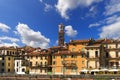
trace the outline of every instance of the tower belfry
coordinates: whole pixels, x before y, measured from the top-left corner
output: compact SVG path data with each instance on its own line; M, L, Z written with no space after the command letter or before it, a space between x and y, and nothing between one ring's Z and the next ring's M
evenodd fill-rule
M58 46L64 46L64 26L65 25L61 24L57 26L59 27L58 35Z

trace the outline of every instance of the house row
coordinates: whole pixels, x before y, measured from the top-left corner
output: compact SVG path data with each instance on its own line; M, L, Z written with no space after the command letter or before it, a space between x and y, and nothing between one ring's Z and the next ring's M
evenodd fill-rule
M107 39L103 39L97 40L90 39L86 40L72 40L68 43L63 46L54 46L50 48L47 49L35 48L29 46L21 47L0 47L0 73L4 73L25 74L49 74L60 75L58 74L74 75L79 74L80 70L85 69L91 69L110 68L115 68L119 69L120 67L120 40Z

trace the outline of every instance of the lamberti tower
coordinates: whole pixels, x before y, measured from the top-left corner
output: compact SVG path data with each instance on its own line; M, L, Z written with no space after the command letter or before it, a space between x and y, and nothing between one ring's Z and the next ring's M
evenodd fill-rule
M59 29L58 34L58 46L64 46L64 25L62 23L58 25Z

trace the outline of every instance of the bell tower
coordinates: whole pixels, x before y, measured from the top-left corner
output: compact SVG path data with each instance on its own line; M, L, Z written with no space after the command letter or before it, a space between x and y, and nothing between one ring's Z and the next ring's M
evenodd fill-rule
M58 46L64 46L64 26L65 25L61 24L57 26L59 27L58 35Z

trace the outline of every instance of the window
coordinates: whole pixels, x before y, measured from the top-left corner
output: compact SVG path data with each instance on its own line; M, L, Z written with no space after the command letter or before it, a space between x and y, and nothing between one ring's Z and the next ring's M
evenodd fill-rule
M42 66L42 62L40 62L41 67Z
M77 56L75 55L71 55L71 58L77 58Z
M40 73L42 73L42 69L40 69Z
M38 63L36 60L36 65L37 67Z
M61 55L61 60L63 57L63 55Z
M2 57L2 60L4 60L4 57Z
M25 69L23 67L22 72L25 72Z
M2 63L2 66L4 66L4 63Z
M17 67L17 71L18 73L18 69Z
M95 51L95 57L98 57L98 51Z
M14 51L13 54L14 56Z
M45 59L47 59L47 56L45 56Z
M47 71L47 69L45 69L45 74Z
M32 62L30 62L30 66L32 66Z
M1 70L3 74L4 70L4 69Z
M11 52L10 50L10 54L11 56Z
M84 61L82 61L82 64L84 64Z
M17 62L17 68L19 66L19 62Z
M9 51L7 51L7 55L9 55Z
M36 56L36 59L38 59L38 56Z
M47 62L45 62L45 66L47 66Z
M72 67L71 72L75 72L76 70L77 69L73 68Z
M72 48L72 51L75 51L75 48Z
M10 66L10 63L8 63L8 66Z
M62 57L66 58L69 56L65 55Z
M116 57L118 57L118 51L116 51Z
M57 64L56 63L56 61L53 61L53 65Z
M82 59L84 57L84 53L82 53L81 55Z
M87 51L87 58L89 58L89 51Z
M54 59L57 57L54 55L53 58Z
M8 60L10 60L10 57L8 57Z
M10 72L10 69L8 69L8 72Z
M71 58L74 58L74 55L71 55Z
M43 58L44 57L40 56L41 60L43 60Z
M106 58L108 58L109 57L109 53L107 52L106 54Z

